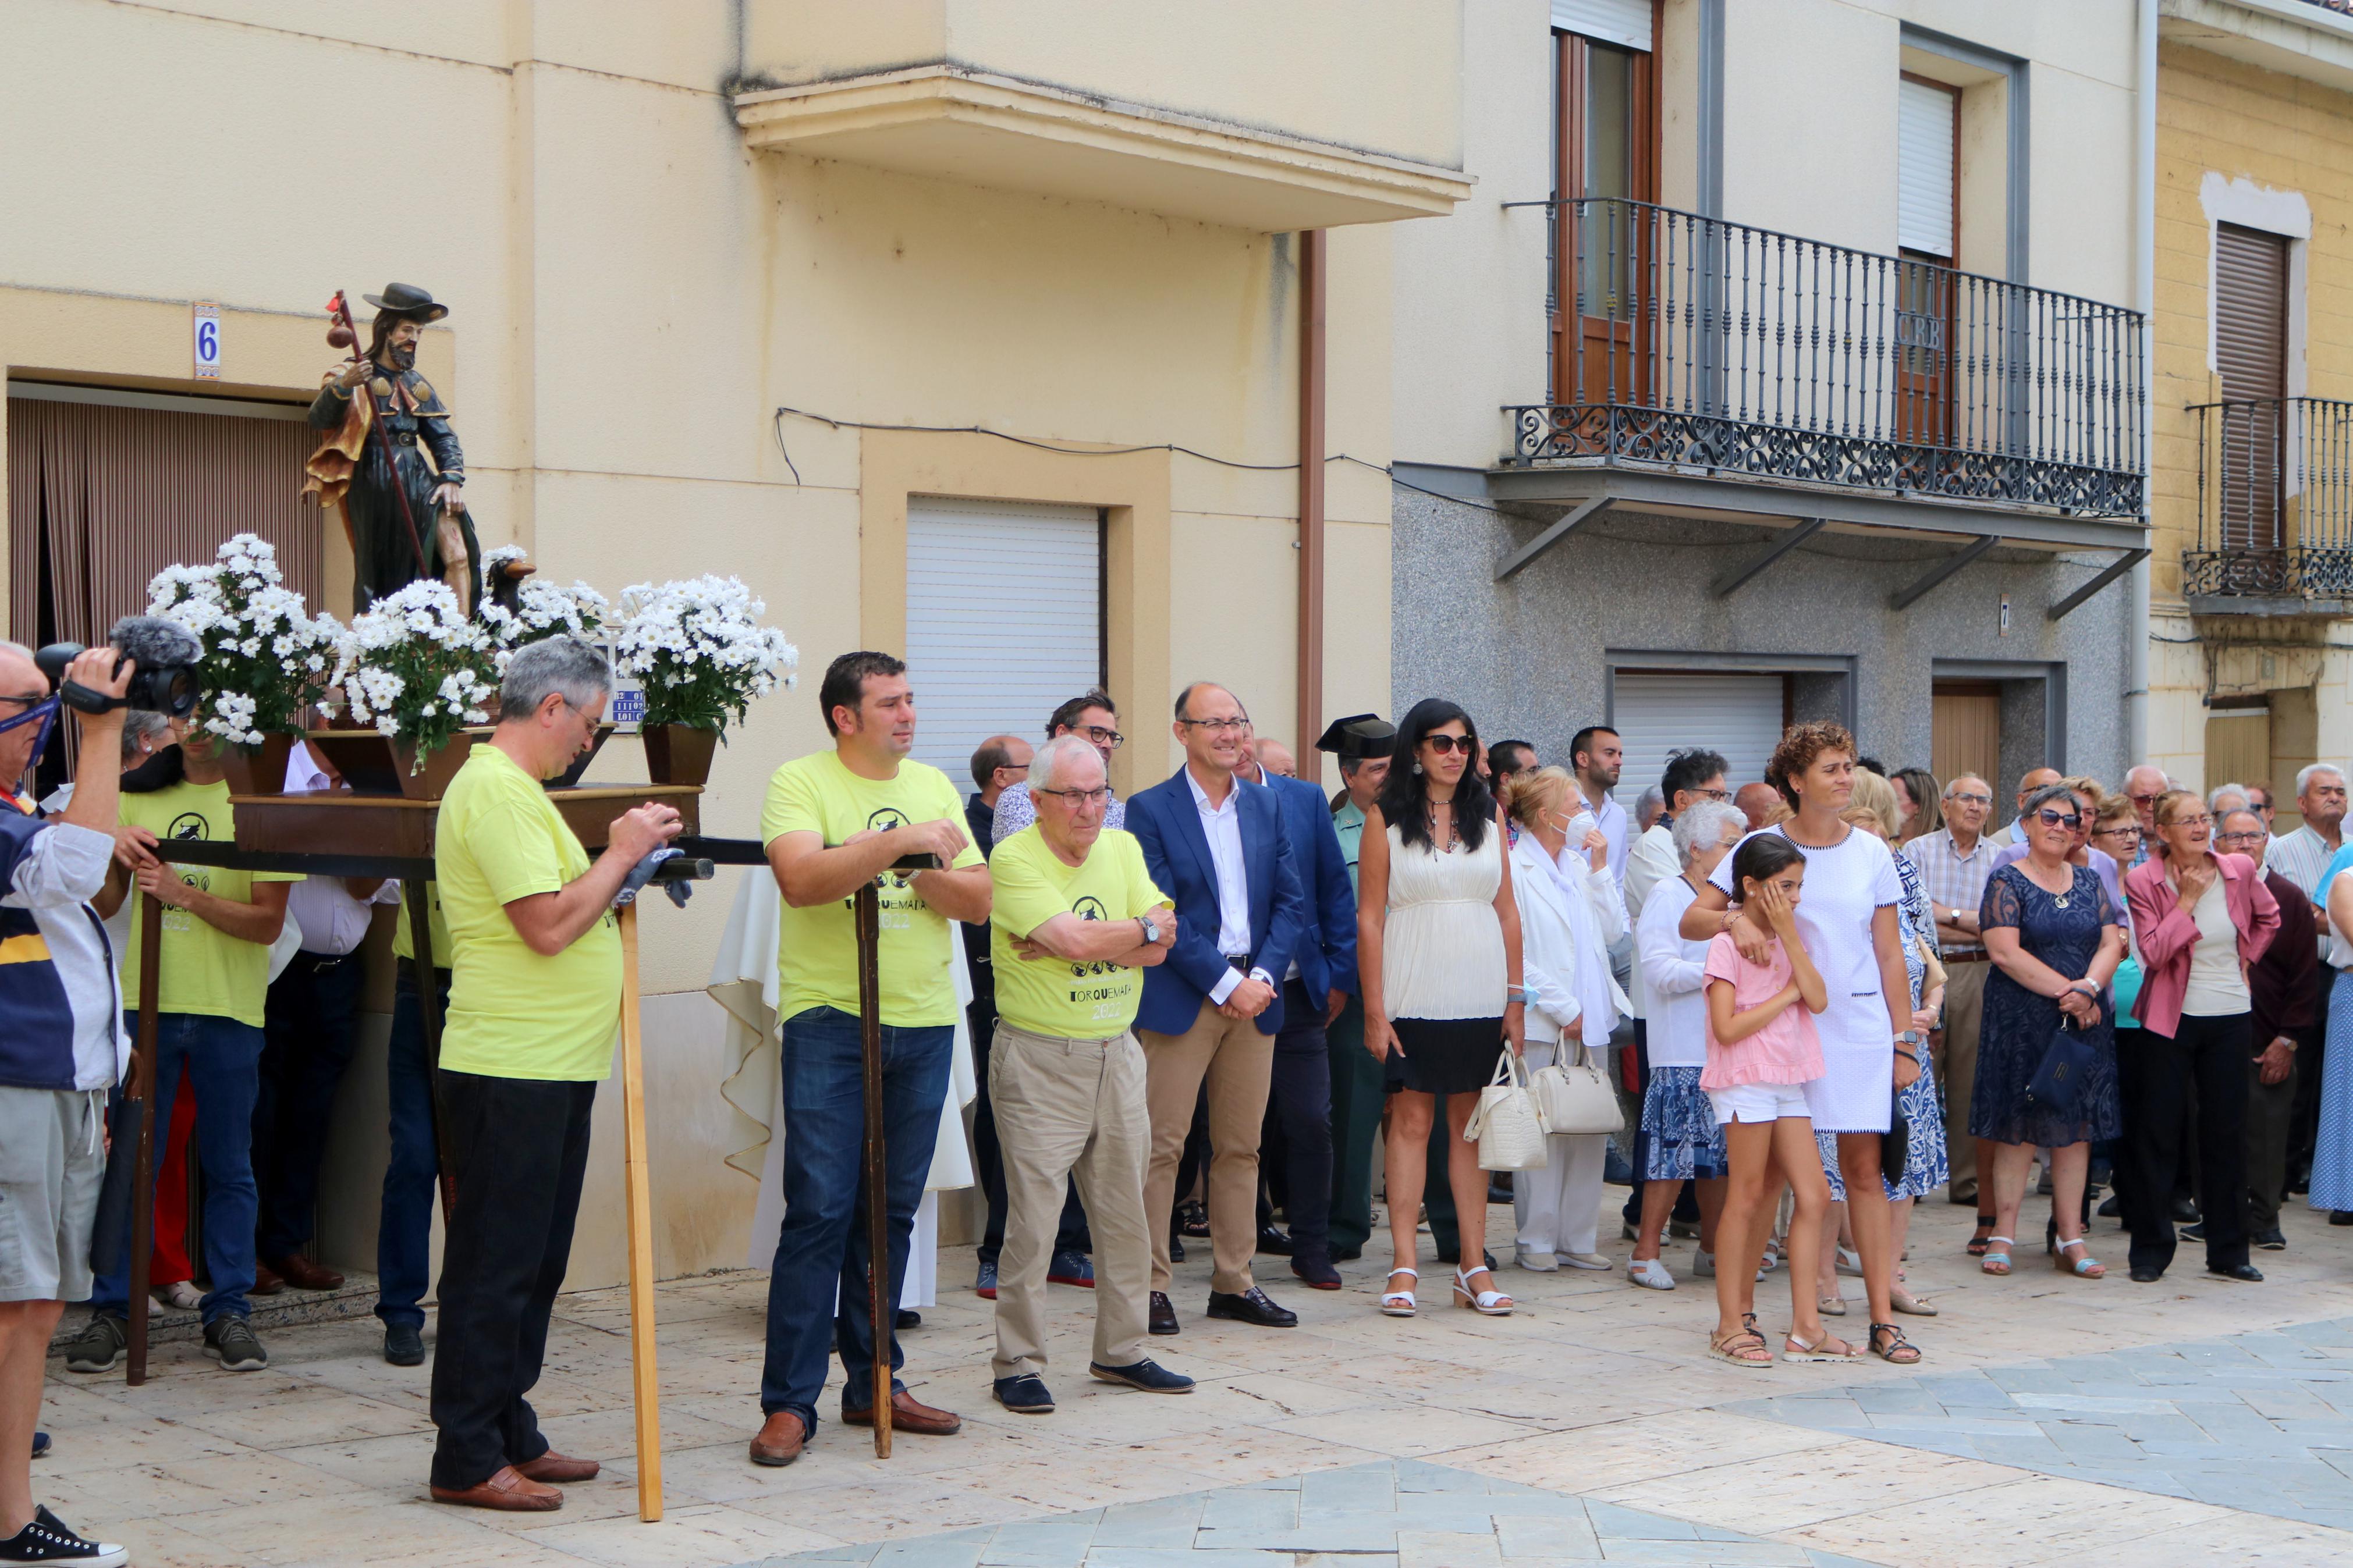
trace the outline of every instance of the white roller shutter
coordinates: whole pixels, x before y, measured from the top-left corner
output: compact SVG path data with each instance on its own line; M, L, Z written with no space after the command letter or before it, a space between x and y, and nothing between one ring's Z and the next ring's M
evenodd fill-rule
M1652 39L1652 10L1651 0L1551 0L1552 26L1557 30L1576 33L1586 37L1643 52L1651 51Z
M1901 247L1954 258L1955 93L1941 86L1905 79L1898 81L1899 145L1898 238Z
M1728 759L1727 787L1762 779L1765 766L1783 731L1784 678L1778 675L1620 673L1614 678L1613 716L1625 752L1616 799L1631 815L1645 789L1660 784L1670 752L1697 746L1717 751Z
M908 508L907 659L917 704L915 758L944 769L961 789L970 789L969 760L981 741L1008 731L1038 742L1045 719L1057 704L1102 683L1101 522L1094 508L913 497Z

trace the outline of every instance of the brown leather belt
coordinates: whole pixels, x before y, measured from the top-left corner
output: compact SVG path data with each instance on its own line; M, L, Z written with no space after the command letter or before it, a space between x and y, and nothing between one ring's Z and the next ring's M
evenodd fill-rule
M1965 952L1940 952L1938 956L1941 962L1948 966L1954 964L1985 963L1989 962L1989 954L1982 949Z

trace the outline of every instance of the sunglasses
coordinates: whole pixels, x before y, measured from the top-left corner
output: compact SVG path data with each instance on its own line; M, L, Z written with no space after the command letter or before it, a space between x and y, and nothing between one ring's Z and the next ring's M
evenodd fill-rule
M1450 754L1458 750L1467 755L1472 754L1475 742L1471 737L1460 737L1444 733L1435 733L1423 737L1423 743L1430 747L1440 755Z
M2079 813L2063 813L2048 806L2039 809L2036 815L2039 821L2046 826L2063 826L2072 831L2079 828L2083 819Z

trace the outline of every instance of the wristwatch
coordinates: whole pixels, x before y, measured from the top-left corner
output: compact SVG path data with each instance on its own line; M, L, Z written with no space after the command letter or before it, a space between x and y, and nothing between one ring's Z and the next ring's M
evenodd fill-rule
M1160 937L1160 928L1148 913L1138 917L1139 924L1143 932L1144 945L1156 945Z

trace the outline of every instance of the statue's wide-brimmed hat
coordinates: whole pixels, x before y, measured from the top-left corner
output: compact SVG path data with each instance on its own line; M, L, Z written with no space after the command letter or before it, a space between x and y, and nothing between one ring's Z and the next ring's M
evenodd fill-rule
M448 307L435 301L429 292L420 288L394 281L386 285L382 294L364 294L364 300L385 313L411 318L427 323L439 321L449 313Z

